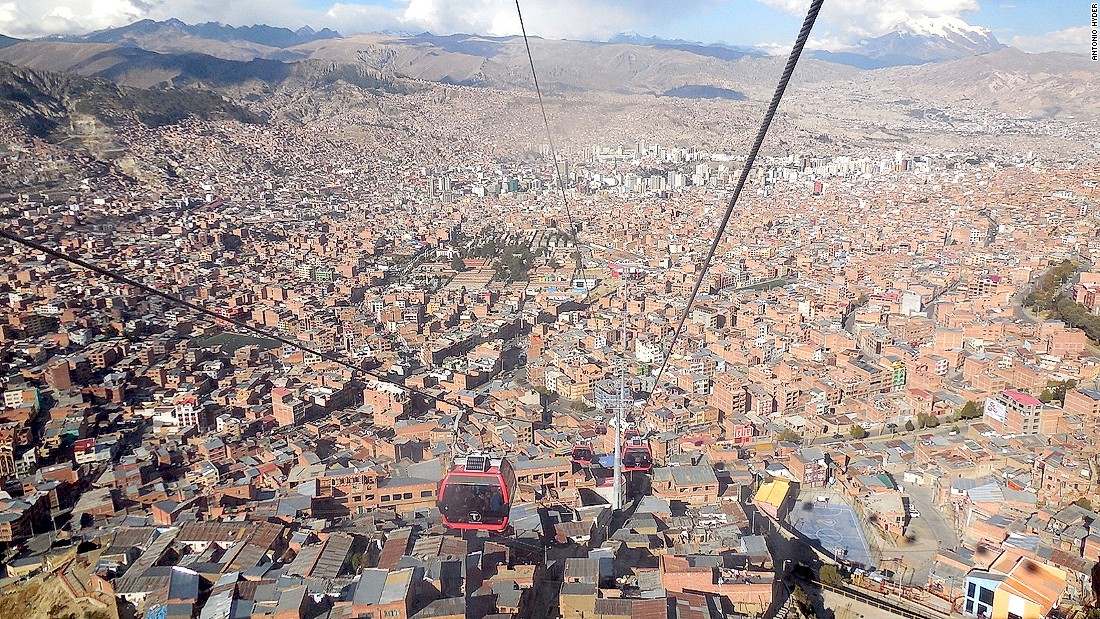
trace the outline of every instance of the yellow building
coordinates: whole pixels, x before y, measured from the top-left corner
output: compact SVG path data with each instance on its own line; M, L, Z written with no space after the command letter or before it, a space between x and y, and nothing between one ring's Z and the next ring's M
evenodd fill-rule
M1057 604L1066 587L1067 573L1062 570L1033 560L1027 557L1021 557L994 592L994 600L991 619L1040 619L1046 616Z
M776 478L762 484L753 499L753 504L776 520L780 519L783 510L791 491L790 481L785 478Z
M1043 619L1056 607L1067 585L1068 574L1060 569L1043 563L1015 549L1008 549L986 570L973 570L968 574L964 594L963 615L969 617L983 617L989 619Z

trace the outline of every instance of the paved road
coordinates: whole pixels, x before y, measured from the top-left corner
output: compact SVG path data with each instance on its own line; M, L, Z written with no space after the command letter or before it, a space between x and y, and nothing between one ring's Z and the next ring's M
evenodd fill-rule
M1032 324L1037 324L1042 320L1023 304L1023 300L1031 290L1032 285L1022 289L1011 298L1012 309L1014 319L1025 321ZM1074 285L1080 281L1081 272L1092 270L1093 262L1082 258L1081 267L1065 282L1058 292L1070 293ZM1100 346L1087 342L1085 347L1095 356L1100 357ZM1035 281L1040 281L1056 265L1051 265L1041 273Z
M932 493L930 489L912 485L905 488L905 493L909 496L911 504L917 508L921 515L919 519L928 527L939 542L942 549L956 550L959 542L952 522L933 505L932 498Z
M969 420L960 420L956 422L941 421L939 425L933 428L916 429L912 432L907 432L902 427L900 432L891 432L881 424L877 424L871 429L869 437L860 440L871 447L877 447L881 443L897 439L912 443L917 437L925 434L940 435L948 434L953 426L958 426L960 432L964 434L969 424L982 421L981 417ZM833 439L830 435L824 438L818 437L811 438L806 445L845 445L850 444L855 440L844 430L840 439Z

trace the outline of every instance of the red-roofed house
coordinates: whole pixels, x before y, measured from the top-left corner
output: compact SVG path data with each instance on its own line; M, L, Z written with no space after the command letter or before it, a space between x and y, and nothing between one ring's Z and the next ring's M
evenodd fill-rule
M1045 407L1039 400L1029 394L1013 390L1005 390L995 397L987 398L984 411L984 421L996 430L1004 434L1038 434L1041 430L1041 419Z

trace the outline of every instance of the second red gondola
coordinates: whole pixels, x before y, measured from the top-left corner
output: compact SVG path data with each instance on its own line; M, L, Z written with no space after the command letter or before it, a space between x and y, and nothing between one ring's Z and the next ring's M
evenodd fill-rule
M651 449L647 441L638 437L634 437L627 441L623 448L622 457L622 470L625 472L648 472L652 470L653 462L653 458Z
M570 458L572 462L581 466L591 466L592 462L596 459L596 455L591 446L585 443L579 443L573 446Z

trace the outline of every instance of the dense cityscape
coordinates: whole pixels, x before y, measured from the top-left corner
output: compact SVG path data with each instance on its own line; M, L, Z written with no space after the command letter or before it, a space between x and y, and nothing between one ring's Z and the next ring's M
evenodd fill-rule
M705 101L680 105L684 117L716 119L729 108L742 116L670 129L645 125L625 112L593 131L579 118L554 160L530 100L494 90L439 84L414 93L372 95L371 103L302 123L273 113L265 123L193 118L156 127L127 123L97 157L6 124L0 146L0 213L4 229L206 309L208 314L7 240L0 241L0 538L4 617L374 619L667 617L676 618L855 616L1030 618L1075 615L1094 602L1099 555L1100 281L1096 159L966 145L969 132L1007 134L1026 119L979 117L953 127L957 146L934 150L923 142L859 147L786 121L756 164L691 310L686 304L745 159L741 136L758 119L756 104ZM508 503L500 530L489 528L489 507L444 509L448 473L477 474L477 454L491 455ZM1030 134L1083 144L1094 127L1082 120ZM942 131L942 117L913 118L914 134ZM279 92L257 107L290 110ZM624 484L614 485L617 447ZM95 122L71 133L97 136Z

